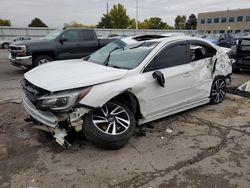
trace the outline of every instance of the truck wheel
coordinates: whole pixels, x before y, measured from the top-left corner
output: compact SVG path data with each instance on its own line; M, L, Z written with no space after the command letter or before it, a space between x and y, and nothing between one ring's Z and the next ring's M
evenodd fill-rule
M8 49L9 47L9 43L3 43L2 46L3 49Z
M218 76L220 77L216 77L213 82L211 90L210 99L210 103L213 104L217 104L221 103L224 99L226 92L226 82L224 77Z
M33 67L39 66L46 63L51 62L53 60L50 56L44 55L40 55L36 57L33 64L35 66Z
M118 149L124 146L128 141L133 134L135 129L135 120L133 115L129 108L124 105L117 102L108 102L100 108L96 108L90 113L85 116L85 125L83 129L88 140L89 140L97 146L104 149Z

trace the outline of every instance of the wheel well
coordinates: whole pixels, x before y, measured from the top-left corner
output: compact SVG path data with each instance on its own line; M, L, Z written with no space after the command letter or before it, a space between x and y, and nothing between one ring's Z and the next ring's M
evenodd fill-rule
M2 45L3 48L4 44L8 44L9 46L9 43L8 42L4 42Z
M34 61L38 56L42 55L46 55L50 57L54 60L55 60L55 55L53 51L45 51L41 52L36 52L32 54L33 63Z
M136 121L140 119L142 116L140 109L140 106L138 100L135 95L127 91L123 93L116 96L109 101L115 101L121 103L129 108L134 115Z

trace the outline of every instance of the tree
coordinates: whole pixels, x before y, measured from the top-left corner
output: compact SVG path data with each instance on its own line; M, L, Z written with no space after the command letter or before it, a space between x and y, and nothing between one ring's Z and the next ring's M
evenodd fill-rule
M48 27L42 20L38 18L34 18L28 26L29 27Z
M197 24L197 20L196 15L192 14L191 14L188 19L186 23L185 29L191 30L189 29L193 30L196 30Z
M126 10L123 5L118 3L118 5L114 5L112 9L111 9L109 14L111 18L112 22L114 28L126 29L129 25L130 18L129 17L126 13Z
M114 5L108 14L103 14L103 17L102 17L100 22L98 23L97 27L102 28L114 28L125 29L129 27L130 23L130 19L126 12L126 10L123 5L118 3L117 5Z
M165 22L163 22L161 18L157 17L151 17L153 18L146 19L142 22L139 24L139 28L142 29L170 29L171 27Z
M113 28L111 17L110 18L109 14L103 14L103 17L102 17L100 22L98 23L97 28Z
M149 29L150 28L150 24L148 19L145 19L144 21L139 24L139 28L142 29Z
M64 27L67 28L93 28L96 26L90 25L86 25L79 23L75 22L77 21L73 21L69 23L64 23Z
M175 19L175 28L178 29L184 29L185 27L186 20L186 16L184 15L182 16L178 15Z
M11 21L7 19L0 19L0 26L11 26Z
M128 29L136 29L136 20L135 19L131 19L129 22L129 26ZM139 23L138 22L138 24L139 24Z
M167 23L163 22L161 18L157 17L153 17L149 19L149 29L167 29Z

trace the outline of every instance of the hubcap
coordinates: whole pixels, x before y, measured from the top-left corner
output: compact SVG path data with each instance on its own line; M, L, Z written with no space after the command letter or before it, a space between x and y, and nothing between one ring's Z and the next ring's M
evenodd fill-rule
M118 135L123 133L129 128L130 124L130 118L128 114L124 108L116 104L112 103L108 103L106 104L100 108L96 109L93 111L92 120L95 126L102 132L109 135Z
M3 46L5 49L9 48L9 45L8 44L4 44Z
M212 99L217 103L221 102L224 98L225 94L225 90L226 86L225 81L221 79L217 79L214 83L213 85L212 92Z
M38 63L38 65L40 65L44 64L48 62L51 62L47 59L41 59Z

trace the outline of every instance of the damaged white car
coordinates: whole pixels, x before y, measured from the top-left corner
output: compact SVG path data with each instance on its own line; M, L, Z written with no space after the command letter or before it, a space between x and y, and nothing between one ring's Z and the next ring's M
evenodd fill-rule
M141 36L139 37L129 37L114 41L84 59L54 62L40 66L26 73L22 82L24 92L23 99L24 106L31 118L39 129L50 131L61 145L71 145L65 138L70 131L82 132L92 142L99 147L109 149L118 149L125 145L133 134L136 127L151 121L195 107L209 103L216 104L222 102L225 96L226 85L230 83L230 76L232 72L232 64L227 54L219 47L207 41L198 38L182 36L178 37Z

